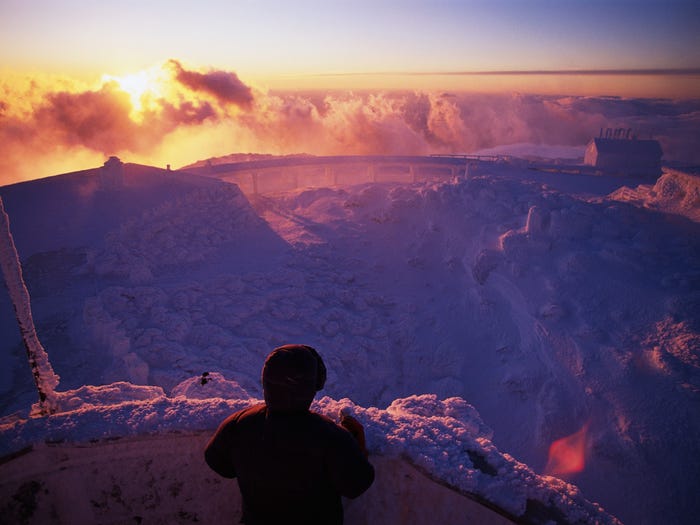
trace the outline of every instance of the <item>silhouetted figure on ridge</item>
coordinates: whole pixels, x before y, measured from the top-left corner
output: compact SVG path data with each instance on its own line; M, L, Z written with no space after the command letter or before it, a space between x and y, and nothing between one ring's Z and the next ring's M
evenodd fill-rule
M363 427L355 418L343 416L341 426L325 416L309 411L315 393L323 388L326 378L326 367L316 350L306 345L286 345L271 351L261 371L265 402L233 414L222 423L206 447L205 460L211 468L224 477L237 478L243 501L243 514L241 522L250 525L294 524L315 525L343 524L342 497L355 498L367 490L374 480L374 469L367 459Z

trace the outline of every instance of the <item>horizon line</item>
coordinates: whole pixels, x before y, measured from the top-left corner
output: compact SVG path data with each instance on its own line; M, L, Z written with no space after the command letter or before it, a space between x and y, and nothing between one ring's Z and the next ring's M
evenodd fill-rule
M627 69L566 69L544 70L473 70L451 71L386 71L364 72L313 73L308 76L329 77L374 76L485 76L491 75L498 76L557 76L572 75L595 76L677 76L700 75L700 67L692 68L649 68Z

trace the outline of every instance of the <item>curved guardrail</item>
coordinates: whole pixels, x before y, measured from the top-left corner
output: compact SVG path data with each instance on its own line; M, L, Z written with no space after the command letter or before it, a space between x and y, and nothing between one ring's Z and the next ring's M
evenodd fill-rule
M235 183L246 193L259 194L308 187L329 187L365 183L390 182L404 182L409 183L430 180L441 180L469 175L470 166L477 162L506 160L505 157L458 155L437 155L433 156L314 156L286 157L231 163L211 164L182 170Z

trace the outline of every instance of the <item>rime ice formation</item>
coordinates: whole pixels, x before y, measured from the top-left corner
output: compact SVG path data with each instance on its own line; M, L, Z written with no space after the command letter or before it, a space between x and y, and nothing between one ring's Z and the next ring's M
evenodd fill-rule
M685 216L696 222L700 222L700 177L669 168L664 168L662 176L653 184L640 185L633 189L625 187L613 193L611 198L634 203L651 209L664 211Z
M46 415L55 411L57 407L56 402L55 389L59 381L59 376L54 373L46 353L38 338L32 315L29 295L23 279L21 266L11 233L9 219L5 211L2 199L0 197L0 264L5 284L10 296L36 387L39 395L40 401L38 409L39 413Z

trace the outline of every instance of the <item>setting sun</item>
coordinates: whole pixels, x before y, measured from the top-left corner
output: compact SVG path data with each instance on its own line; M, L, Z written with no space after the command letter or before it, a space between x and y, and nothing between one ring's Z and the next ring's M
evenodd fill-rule
M127 93L130 98L132 109L130 116L132 120L139 122L143 120L143 111L148 109L154 100L163 96L162 84L164 80L160 78L157 71L152 68L134 73L120 76L115 76L106 74L102 76L102 84L116 83L119 89Z

